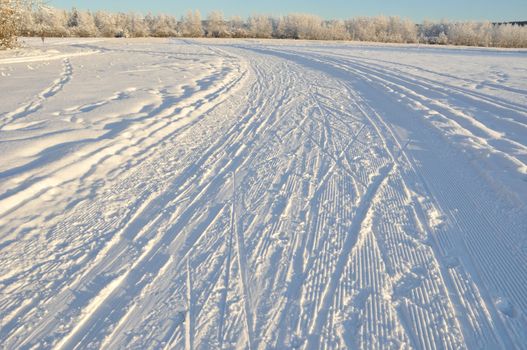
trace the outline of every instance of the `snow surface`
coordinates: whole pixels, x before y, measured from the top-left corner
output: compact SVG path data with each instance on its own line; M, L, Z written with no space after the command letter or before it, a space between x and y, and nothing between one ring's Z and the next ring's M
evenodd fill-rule
M30 39L26 49L0 53L0 342L4 348L206 349L211 348L264 349L305 348L526 349L527 337L527 51L290 41L126 39L47 39L45 44Z

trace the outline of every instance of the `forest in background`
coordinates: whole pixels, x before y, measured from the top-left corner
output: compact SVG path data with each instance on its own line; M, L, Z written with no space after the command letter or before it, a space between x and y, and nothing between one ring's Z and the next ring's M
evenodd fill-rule
M345 20L325 20L315 15L307 14L291 14L279 17L263 15L255 15L245 18L236 16L227 18L219 11L211 12L206 18L202 18L199 11L191 11L180 17L162 14L111 13L103 11L90 12L76 9L65 10L41 6L26 6L17 10L16 31L19 36L64 37L202 37L225 38L266 38L320 40L344 40L392 43L413 43L518 48L527 47L527 26L512 23L428 21L417 24L408 19L384 16L372 17L358 17ZM7 3L11 0L0 0Z

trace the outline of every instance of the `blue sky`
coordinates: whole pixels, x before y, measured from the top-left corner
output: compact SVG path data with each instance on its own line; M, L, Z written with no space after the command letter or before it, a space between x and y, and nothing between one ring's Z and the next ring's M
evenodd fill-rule
M206 0L188 1L166 0L50 0L47 4L61 8L70 8L74 6L81 9L119 11L126 12L130 11L174 14L178 16L183 14L190 9L198 9L205 15L212 10L220 10L227 16L235 15L248 16L253 13L260 13L276 15L298 12L316 14L324 18L348 18L361 15L373 16L378 15L396 15L420 21L424 19L477 20L505 21L518 20L527 20L527 0L393 0L275 0L252 1L248 0Z

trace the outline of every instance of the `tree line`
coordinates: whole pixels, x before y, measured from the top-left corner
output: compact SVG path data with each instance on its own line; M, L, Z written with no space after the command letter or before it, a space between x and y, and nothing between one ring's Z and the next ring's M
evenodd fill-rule
M408 19L382 16L374 17L359 17L346 20L325 20L317 16L308 14L291 14L279 17L260 15L254 15L248 18L235 17L225 18L221 12L213 11L206 18L202 18L199 11L190 11L180 18L169 15L143 15L135 13L117 13L81 11L75 8L64 10L40 6L28 6L20 8L16 15L17 34L24 36L59 37L201 37L228 38L264 38L326 40L348 40L393 43L417 43L519 48L527 46L527 27L518 24L481 22L451 22L447 21L435 22L427 21L417 24ZM1 4L17 2L12 0L0 0Z

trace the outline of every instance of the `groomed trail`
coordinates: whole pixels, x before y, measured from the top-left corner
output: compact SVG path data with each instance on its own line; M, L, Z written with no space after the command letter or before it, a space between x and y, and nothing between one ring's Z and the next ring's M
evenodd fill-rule
M289 349L524 349L527 342L527 51L290 41L138 39L105 40L51 39L43 45L30 40L26 49L0 54L0 272L0 345L6 349Z

